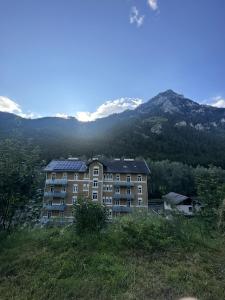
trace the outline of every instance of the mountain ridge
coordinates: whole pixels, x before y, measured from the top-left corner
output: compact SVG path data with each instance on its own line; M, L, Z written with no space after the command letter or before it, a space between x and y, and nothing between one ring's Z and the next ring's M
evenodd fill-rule
M212 163L225 166L225 109L200 104L170 90L168 90L157 95L133 110L127 110L121 113L115 114L89 122L81 122L74 118L47 117L34 119L27 119L8 113L0 112L0 138L18 138L26 140L32 140L33 143L40 146L45 158L50 159L48 158L72 155L81 155L104 154L114 156L139 156L150 157L153 159L167 159L182 161L191 164L207 164Z

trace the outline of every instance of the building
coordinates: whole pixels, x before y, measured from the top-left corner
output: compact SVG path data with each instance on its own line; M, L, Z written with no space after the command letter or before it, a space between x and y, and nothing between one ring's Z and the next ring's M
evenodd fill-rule
M171 211L175 209L179 212L187 216L192 216L193 214L201 209L201 207L200 203L196 201L189 197L188 197L177 193L171 192L163 196L164 204L164 208L165 212Z
M59 217L66 221L73 221L73 211L72 213L73 204L80 198L87 199L104 204L109 208L109 217L129 213L136 208L148 209L148 193L147 184L148 176L150 172L145 160L121 159L115 159L111 160L94 158L86 162L76 159L58 160L54 160L49 163L44 170L46 172L46 176L43 205L43 220L47 222L51 220L55 217Z

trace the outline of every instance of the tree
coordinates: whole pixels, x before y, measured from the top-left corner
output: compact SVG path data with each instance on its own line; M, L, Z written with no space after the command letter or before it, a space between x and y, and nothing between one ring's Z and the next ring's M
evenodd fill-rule
M74 206L74 214L76 226L76 230L78 234L87 233L99 232L106 224L107 220L107 209L105 206L98 203L95 203L90 200L79 199Z
M159 161L154 161L147 160L148 164L151 171L151 179L149 182L150 185L149 188L153 197L160 197L165 194L172 191L186 195L191 195L195 194L194 178L193 169L192 167L182 163L178 162L170 162L169 160Z
M195 181L198 195L203 206L203 211L202 209L201 214L208 225L215 228L218 223L219 219L219 211L225 197L225 170L214 166L210 166L209 168L206 168L198 166L195 170Z
M34 191L35 186L35 182L40 172L39 149L35 148L29 143L26 144L15 140L8 139L0 142L0 230L10 230L16 211L22 209L32 195Z

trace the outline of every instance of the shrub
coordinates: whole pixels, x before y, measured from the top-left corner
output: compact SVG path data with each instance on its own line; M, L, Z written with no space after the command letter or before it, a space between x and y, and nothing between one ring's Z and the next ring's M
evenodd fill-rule
M122 243L125 247L131 248L139 250L161 250L166 248L172 245L174 239L170 222L162 218L151 216L141 217L127 216L118 221L117 227L118 233L120 236Z
M91 201L87 200L79 199L75 205L74 206L74 214L77 234L86 233L84 232L89 233L98 232L106 225L107 221L107 211L106 207L98 203L95 203Z

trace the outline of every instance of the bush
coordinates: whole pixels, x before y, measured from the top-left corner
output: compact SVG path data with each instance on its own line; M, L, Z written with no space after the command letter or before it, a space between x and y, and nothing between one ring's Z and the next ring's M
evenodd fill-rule
M173 229L171 223L165 219L148 215L144 217L129 216L122 218L114 225L117 227L117 232L123 245L127 248L131 248L145 251L152 250L152 251L165 249L172 245L174 240Z
M107 219L107 211L106 207L98 203L95 203L91 201L81 199L77 201L77 202L74 206L74 214L75 218L76 230L78 234L84 233L88 233L99 232L105 225L106 227Z

